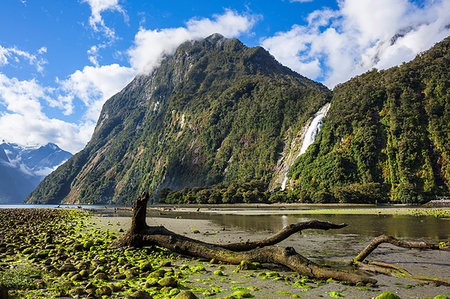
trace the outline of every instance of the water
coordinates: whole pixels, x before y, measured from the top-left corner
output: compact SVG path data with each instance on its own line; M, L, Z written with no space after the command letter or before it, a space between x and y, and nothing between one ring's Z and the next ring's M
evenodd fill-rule
M341 229L325 231L321 230L309 230L304 233L312 235L344 235L355 236L355 238L364 237L372 238L384 234L399 238L423 240L433 242L447 241L450 237L450 219L430 216L390 215L376 215L366 214L362 215L348 214L311 214L257 215L211 214L207 213L187 212L180 213L176 211L164 212L149 210L147 216L155 218L174 218L180 215L184 219L195 219L208 220L217 225L235 230L250 232L275 232L290 224L314 219L336 223L345 223L349 226ZM131 207L127 207L96 205L32 205L18 204L16 205L0 205L0 208L77 208L87 210L97 215L113 217L122 216L131 217ZM218 208L220 210L249 210L253 208L237 206ZM289 207L299 210L303 209L307 210L325 208L326 207L308 206ZM261 209L264 211L279 210L279 207L269 207ZM347 210L352 206L346 206ZM389 206L382 209L389 209Z
M320 131L322 124L322 119L326 116L330 106L330 103L326 103L316 114L306 130L306 132L303 137L302 144L300 151L296 157L292 161L293 164L297 158L301 155L305 153L307 149L316 139ZM289 165L282 182L281 186L281 190L285 190L287 182L287 174L291 165Z
M20 208L69 208L76 209L74 208L85 209L103 209L107 206L101 205L78 205L58 204L0 204L0 209L5 208L15 209Z
M333 215L315 214L303 215L273 215L257 216L225 215L213 215L208 219L217 224L226 227L232 227L235 229L254 232L263 231L275 232L290 224L314 219L336 223L346 223L348 226L342 229L325 231L321 230L309 230L308 234L319 234L323 235L336 234L348 234L369 237L374 237L384 234L399 238L428 240L429 241L444 241L449 239L450 235L450 219L445 219L428 216L386 215L349 215L337 214Z

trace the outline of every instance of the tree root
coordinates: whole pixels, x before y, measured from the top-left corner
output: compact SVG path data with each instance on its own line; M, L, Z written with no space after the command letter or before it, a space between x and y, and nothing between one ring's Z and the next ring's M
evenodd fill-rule
M398 247L414 249L427 249L440 250L439 246L434 244L430 244L426 242L415 242L399 240L391 236L381 235L373 240L370 244L365 247L351 262L352 263L362 262L365 258L369 255L381 244L385 243L389 243Z
M405 270L395 265L387 263L373 261L363 262L369 254L370 255L380 244L387 243L403 248L416 249L444 250L448 251L448 246L439 247L439 245L429 243L421 241L422 242L406 241L397 239L391 236L382 235L377 237L368 245L353 259L350 262L353 266L361 270L393 276L408 278L437 285L441 285L450 286L450 281L436 278L432 278L412 275Z
M290 247L285 248L275 245L292 235L305 229L338 229L346 226L346 224L336 224L315 220L293 224L286 227L277 233L265 239L257 241L227 244L213 244L197 240L180 235L168 230L162 226L147 226L146 221L146 211L149 196L146 192L133 203L131 227L123 237L115 242L115 246L127 246L140 247L152 245L157 245L181 254L215 260L231 264L239 264L243 261L280 264L304 276L319 279L331 279L349 282L355 284L360 282L376 284L376 280L356 271L361 270L368 272L408 278L419 280L424 282L450 286L450 281L426 277L414 276L398 266L382 262L364 262L365 258L369 255L382 243L389 243L399 247L423 249L439 249L448 250L448 246L444 248L424 242L411 242L396 239L392 237L383 235L376 238L349 263L356 269L352 271L345 271L321 266L309 260Z
M345 224L333 224L328 222L312 221L290 225L275 235L261 241L229 244L223 245L212 244L189 238L175 233L168 230L162 226L148 226L145 221L148 196L149 194L145 193L134 202L131 226L127 233L119 240L114 244L117 246L129 246L140 247L152 245L157 245L181 254L210 259L232 264L239 264L245 260L252 262L269 263L274 263L283 265L302 275L318 279L332 279L354 283L376 283L376 280L355 272L348 272L320 266L298 253L291 247L284 248L272 245L285 239L294 233L309 228L328 229L345 227Z

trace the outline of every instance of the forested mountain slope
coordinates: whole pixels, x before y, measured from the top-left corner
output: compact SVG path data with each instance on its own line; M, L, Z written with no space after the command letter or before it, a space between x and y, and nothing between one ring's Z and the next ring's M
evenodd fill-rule
M322 106L331 99L331 93L327 88L300 75L281 65L262 47L248 48L236 39L226 39L217 34L200 41L188 42L181 45L173 56L165 58L159 67L150 74L138 76L125 88L105 103L92 138L86 147L45 179L27 199L28 203L119 203L132 202L144 189L156 193L161 187L179 188L209 185L224 182L243 182L253 179L269 182L286 143L296 136L304 123Z
M404 202L420 202L449 194L450 182L450 139L449 46L450 38L448 37L428 51L419 55L412 61L384 71L373 70L337 86L333 91L331 106L318 138L305 154L298 158L289 173L291 188L299 200L307 198L317 202L330 201L353 202L373 201L387 199Z

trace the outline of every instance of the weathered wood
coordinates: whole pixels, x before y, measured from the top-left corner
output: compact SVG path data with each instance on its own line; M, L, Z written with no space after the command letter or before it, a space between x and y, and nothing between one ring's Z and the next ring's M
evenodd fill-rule
M351 262L352 263L362 262L365 258L369 255L380 245L384 243L389 243L398 247L414 249L435 249L433 250L439 249L439 246L434 244L430 244L426 242L417 242L400 240L390 236L382 235L373 240L370 244L365 247Z
M442 285L450 285L449 281L439 279L414 276L397 266L381 262L364 262L365 258L373 252L380 244L389 243L399 247L422 249L439 249L448 250L448 246L441 248L437 245L424 242L415 242L399 240L390 236L383 235L376 238L349 263L354 267L355 271L343 271L318 265L298 253L291 247L284 248L275 245L292 235L305 229L338 229L346 226L346 224L335 224L328 222L315 220L288 225L277 233L263 240L249 242L226 244L213 244L197 240L180 235L168 230L162 226L147 226L146 221L146 210L149 197L148 193L144 192L141 197L136 200L133 205L131 225L127 233L114 244L118 246L129 246L140 247L152 245L157 245L181 254L210 259L232 264L238 264L245 260L252 262L273 263L283 265L302 275L318 279L332 279L354 283L376 283L376 280L356 271L356 269L389 275L406 277Z
M348 272L329 268L318 265L299 254L291 247L285 248L271 245L283 240L293 234L307 228L324 229L344 228L345 224L335 224L315 220L296 224L287 227L275 235L260 241L245 243L238 243L222 245L208 243L182 236L168 230L162 226L148 226L145 221L145 214L149 194L145 193L136 200L133 207L131 225L129 231L114 245L121 246L130 246L139 247L151 245L156 245L164 247L172 251L182 254L210 259L233 264L238 264L245 260L252 262L269 263L274 263L286 266L300 274L306 276L319 279L332 279L354 283L362 282L365 283L376 283L376 280L356 272ZM237 250L230 250L233 248Z

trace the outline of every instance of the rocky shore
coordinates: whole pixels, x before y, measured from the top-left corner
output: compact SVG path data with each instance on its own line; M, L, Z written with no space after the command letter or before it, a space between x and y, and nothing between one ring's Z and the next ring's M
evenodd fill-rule
M244 263L240 266L219 264L214 262L177 255L161 248L147 247L139 249L131 248L115 248L110 244L126 231L130 222L130 217L95 217L83 211L66 209L0 209L0 298L5 298L6 288L9 297L16 298L209 298L315 298L322 297L373 298L385 292L392 292L403 298L432 298L438 295L450 294L450 287L436 286L398 277L376 276L378 285L355 286L331 281L314 281L285 269L272 265L249 265ZM209 242L225 242L266 237L267 232L257 234L220 227L207 220L160 218L147 218L148 225L163 225L178 233ZM394 249L388 246L379 252L387 262L408 260L407 270L416 273L450 279L448 252L418 252ZM295 237L280 246L295 246L306 240ZM318 246L328 240L316 240L307 244ZM344 258L336 256L337 263Z

